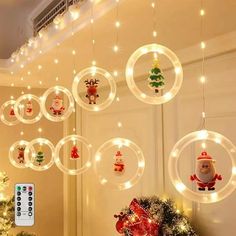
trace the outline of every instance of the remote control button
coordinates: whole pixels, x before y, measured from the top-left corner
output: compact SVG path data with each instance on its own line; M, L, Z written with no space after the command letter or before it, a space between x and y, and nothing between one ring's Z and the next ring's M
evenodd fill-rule
M27 187L25 185L23 188L23 191L26 191L27 189Z
M21 201L21 197L17 197L17 201Z
M30 192L28 194L29 196L33 196L31 195L34 193Z
M34 203L30 202L28 204L29 206L33 206L31 205Z
M28 215L31 216L34 214L31 212L29 212Z
M21 187L19 185L17 188L17 191L21 191Z
M17 195L20 196L21 194L21 192L17 192Z
M17 211L21 211L21 208L19 207L17 207Z
M17 202L17 206L21 206L21 202Z
M32 191L33 189L32 185L31 187L30 185L28 188L29 191Z
M28 200L31 201L32 201L32 197L29 197Z
M29 206L28 211L32 211L32 207L30 207Z
M17 212L17 216L21 216L21 212Z

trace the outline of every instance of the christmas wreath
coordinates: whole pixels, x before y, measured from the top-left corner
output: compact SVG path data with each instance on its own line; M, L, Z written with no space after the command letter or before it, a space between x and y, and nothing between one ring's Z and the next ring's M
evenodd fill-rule
M167 200L162 200L156 196L148 198L149 197L142 197L137 199L133 199L129 207L126 208L118 215L113 216L118 219L116 226L117 231L121 234L125 236L198 236L190 224L188 218L178 211L175 206L173 201L169 199Z

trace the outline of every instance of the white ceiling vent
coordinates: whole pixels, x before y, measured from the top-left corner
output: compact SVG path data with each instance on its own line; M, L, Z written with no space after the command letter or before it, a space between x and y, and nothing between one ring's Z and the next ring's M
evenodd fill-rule
M65 12L66 12L71 5L76 4L83 1L84 0L54 0L39 14L33 20L34 35L35 35L43 28L51 23L56 16Z

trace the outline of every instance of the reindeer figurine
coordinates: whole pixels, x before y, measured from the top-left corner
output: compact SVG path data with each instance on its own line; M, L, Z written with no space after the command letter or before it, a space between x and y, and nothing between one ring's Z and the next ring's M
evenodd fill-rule
M87 97L89 101L89 104L96 104L96 99L100 96L97 93L97 89L99 81L100 80L94 79L89 79L91 80L86 80L84 81L86 85L87 89L86 99Z

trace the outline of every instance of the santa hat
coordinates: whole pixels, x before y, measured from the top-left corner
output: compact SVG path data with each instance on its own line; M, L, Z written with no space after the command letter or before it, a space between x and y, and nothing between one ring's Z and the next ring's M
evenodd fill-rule
M122 155L121 151L117 151L116 156L117 157L121 157Z
M205 160L209 160L213 161L212 157L209 155L208 155L206 151L202 152L201 154L197 159L198 161Z
M56 100L62 100L62 98L58 95L57 95L53 98Z

